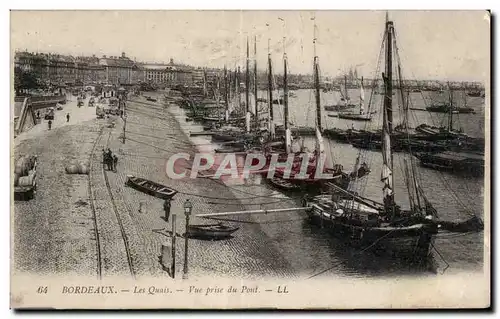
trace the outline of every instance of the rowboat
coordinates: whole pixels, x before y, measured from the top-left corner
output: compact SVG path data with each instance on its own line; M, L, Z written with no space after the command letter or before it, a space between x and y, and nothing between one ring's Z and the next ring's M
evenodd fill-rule
M188 237L199 238L219 239L223 239L229 237L233 233L239 229L238 227L232 227L224 225L221 222L217 224L193 225L189 225L187 232Z
M243 145L239 145L238 144L234 145L225 147L217 148L215 150L216 153L235 153L244 152L246 151L246 147Z
M126 185L145 193L162 199L168 199L173 197L177 192L177 191L173 189L152 181L131 175L127 175Z
M297 183L293 183L286 179L280 178L275 178L267 179L267 181L273 186L279 189L286 191L298 191L302 190L302 189L301 185Z

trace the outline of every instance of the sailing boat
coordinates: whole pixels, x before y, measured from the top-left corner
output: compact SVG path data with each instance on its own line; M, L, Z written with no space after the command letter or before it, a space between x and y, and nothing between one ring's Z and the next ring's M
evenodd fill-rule
M466 138L467 136L463 134L462 130L458 130L458 131L453 128L453 114L458 113L452 110L454 109L448 107L447 110L448 119L447 123L447 127L440 127L430 126L426 124L421 124L414 129L418 132L426 135L433 140L437 140L453 138L462 137ZM451 89L449 92L449 105L453 105L453 95Z
M340 101L344 103L338 103L335 105L328 105L324 106L325 111L340 111L354 108L356 105L352 103L350 103L350 99L348 91L347 82L347 75L345 75L344 80L344 85L345 95L342 91L342 89L340 89L341 98Z
M282 189L290 190L319 189L324 188L326 183L331 183L337 186L341 189L347 189L351 176L344 172L341 165L336 165L332 168L324 168L325 153L324 142L322 135L322 121L320 95L319 66L318 56L316 54L316 36L314 36L313 45L314 43L314 74L316 113L315 133L316 137L316 148L314 154L308 154L309 156L303 157L303 153L295 154L294 160L289 178L285 177L285 168L276 170L276 174L274 178L270 180L272 184ZM284 54L284 75L283 79L285 115L285 134L286 152L283 157L287 157L291 152L291 135L289 127L288 104L287 60L286 52ZM329 177L321 177L316 174L318 168L321 169L323 174L329 174ZM298 175L302 173L303 168L305 168L305 177L297 178ZM313 31L316 32L316 24Z
M409 210L403 210L395 201L393 175L394 170L391 140L393 115L392 96L392 51L394 32L393 22L387 19L384 38L382 45L386 45L385 71L382 75L385 93L383 104L382 155L383 160L381 180L383 184L383 203L377 202L352 192L340 189L332 195L321 195L304 201L304 205L312 208L307 213L309 218L331 228L334 233L349 239L355 244L369 247L373 246L382 247L387 251L402 253L408 253L414 256L424 257L428 256L435 236L438 231L438 224L432 221L437 217L437 213L430 203L426 201L422 189L419 187L414 174L412 183L408 182L409 195L411 187L419 203L412 206ZM420 199L424 200L426 205L422 206Z
M466 231L481 231L484 227L483 223L476 215L464 222L451 222L439 221L437 212L426 196L422 187L417 179L416 170L411 153L408 160L404 160L404 174L409 202L409 209L403 209L396 202L393 175L394 171L391 139L393 131L393 107L392 103L393 83L392 67L393 41L397 49L393 22L386 19L386 24L384 38L382 45L386 45L385 71L382 75L385 93L383 104L382 157L382 169L381 178L383 199L382 203L364 197L354 192L336 187L336 192L330 195L322 195L304 199L303 205L310 208L307 212L308 217L312 220L332 229L334 234L341 236L356 245L368 248L378 249L397 256L423 262L429 255L436 235L440 230L446 230L451 232ZM408 107L403 104L404 116L408 116L407 112ZM401 71L398 66L399 79L401 83ZM409 103L404 98L401 103Z
M241 123L247 119L247 114L242 115L241 108L240 79L240 68L238 67L234 72L233 81L225 80L225 89L227 94L225 117L227 126L211 132L212 140L216 142L224 142L245 140L244 141L250 140L254 137L250 134L247 134L246 131L237 126L230 126L229 124L237 124ZM231 113L229 110L229 100L232 100L233 109ZM230 73L229 76L231 78Z
M475 110L472 108L464 106L465 107L459 107L455 106L452 100L452 96L453 90L449 85L448 83L449 97L449 101L448 103L444 102L433 103L433 104L425 108L429 112L446 113L452 114L465 113L465 114L470 113L475 113Z
M343 119L347 119L359 121L371 121L372 117L372 114L376 113L374 112L370 112L371 105L369 103L368 107L368 111L366 112L365 113L364 106L364 100L365 98L364 93L363 78L361 79L360 90L360 96L359 113L349 112L350 113L345 112L339 113L336 117Z

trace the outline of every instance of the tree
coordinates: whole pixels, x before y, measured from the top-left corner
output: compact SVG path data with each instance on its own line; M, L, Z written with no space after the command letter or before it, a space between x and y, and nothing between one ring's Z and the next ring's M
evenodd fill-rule
M15 75L14 82L14 86L16 93L16 95L20 95L22 91L35 89L43 87L38 77L35 72L31 71L27 71L20 68L21 67L16 67L14 71Z

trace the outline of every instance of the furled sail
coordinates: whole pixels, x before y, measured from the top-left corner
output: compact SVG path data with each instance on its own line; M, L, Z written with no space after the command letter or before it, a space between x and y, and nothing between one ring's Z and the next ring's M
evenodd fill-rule
M381 181L384 183L383 192L384 199L392 197L393 193L393 176L392 168L391 143L390 135L388 125L388 120L387 111L384 107L383 121L382 142L383 146L382 149L383 163L381 177Z
M363 83L363 79L361 80L360 91L360 113L363 114L364 114L364 103L365 97Z
M322 135L320 131L319 127L316 127L316 149L317 155L324 154L325 151L324 142Z

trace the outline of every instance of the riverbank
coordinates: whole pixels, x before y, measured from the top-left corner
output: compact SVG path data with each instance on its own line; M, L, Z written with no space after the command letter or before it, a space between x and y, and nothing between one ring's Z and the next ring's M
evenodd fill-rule
M157 103L146 102L143 98L137 98L136 102L130 100L127 105L127 115L126 139L124 145L119 137L123 130L121 121L112 134L110 144L111 150L117 150L120 159L117 173L109 175L113 193L118 202L122 201L134 222L142 242L149 256L159 256L162 243L168 240L164 228L170 230L171 225L163 220L163 201L124 186L127 173L156 181L179 191L172 204L172 213L177 214L177 233L183 233L185 225L183 205L187 198L193 203L193 215L204 213L241 210L249 209L248 205L233 194L229 188L218 181L203 178L193 179L173 180L167 177L165 171L165 163L174 153L184 152L194 156L196 149L175 118L162 104L161 98ZM189 276L202 276L211 275L244 278L258 278L264 276L292 276L292 268L253 216L242 216L223 220L227 224L240 228L230 240L215 241L189 240ZM177 240L177 271L182 272L183 261L184 240ZM191 217L191 223L196 224L214 223L214 220ZM255 196L250 194L246 200L255 200ZM158 270L160 265L156 263Z
M159 263L161 246L170 240L168 233L172 225L163 220L163 201L125 186L126 175L131 174L157 181L178 190L172 205L172 212L177 214L177 234L182 235L184 231L184 215L182 205L188 197L194 205L193 214L219 211L242 210L249 209L228 188L217 181L202 179L170 180L165 173L165 163L170 156L178 152L195 153L195 148L181 129L173 116L158 103L155 107L130 101L127 108L128 114L125 145L122 143L123 123L121 119L115 119L116 127L108 127L109 121L96 119L53 128L30 134L23 139L15 142L14 157L24 154L37 154L39 159L38 180L38 192L35 199L27 202L15 202L13 223L14 233L14 253L13 264L16 272L94 276L100 272L105 277L127 274L128 266L136 276L168 276ZM292 277L292 268L252 216L246 216L224 222L240 228L232 239L221 241L189 240L189 276L193 277L209 275L244 278L259 278L265 276ZM70 175L65 173L64 166L70 159L91 160L91 175ZM103 172L100 150L108 146L119 158L117 172ZM177 278L182 277L184 241L177 238ZM193 217L191 223L212 223L215 221ZM117 224L121 225L123 232L120 236ZM121 235L126 238L127 244L125 248Z

